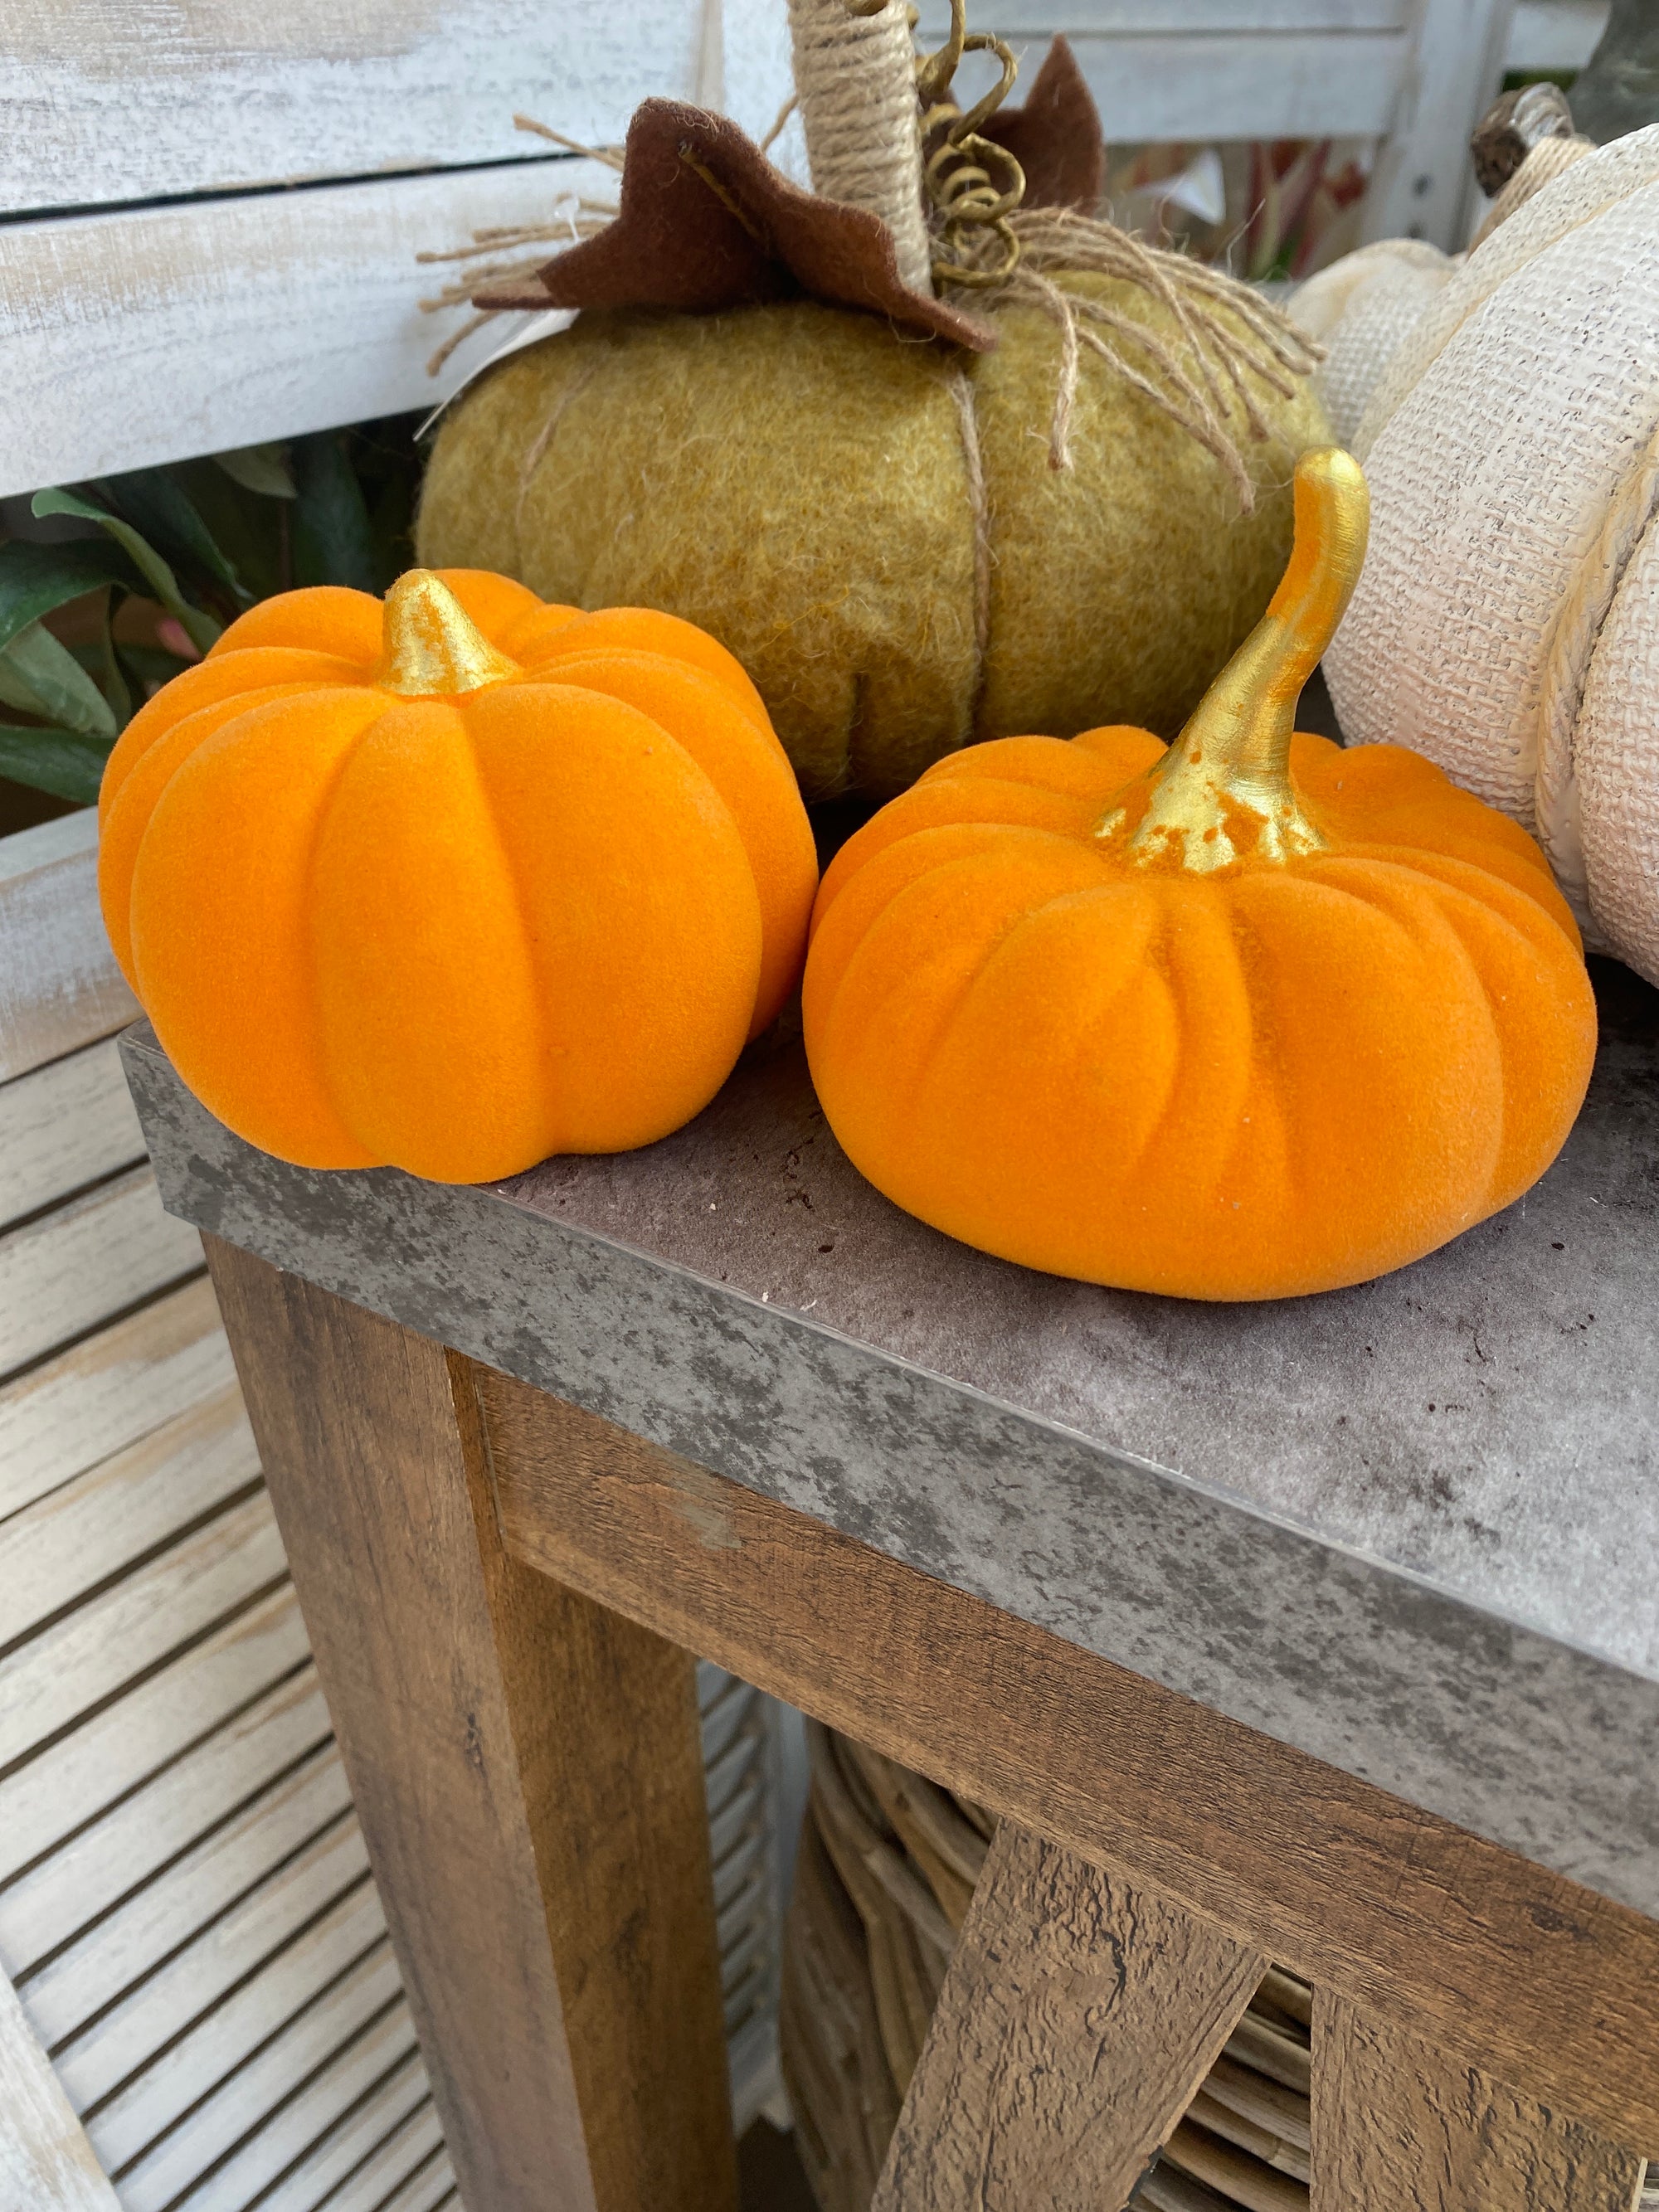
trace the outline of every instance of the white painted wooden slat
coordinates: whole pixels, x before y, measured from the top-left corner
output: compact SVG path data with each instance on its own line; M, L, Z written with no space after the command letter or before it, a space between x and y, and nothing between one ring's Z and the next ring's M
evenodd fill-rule
M0 839L0 1081L7 1081L110 1034L134 1018L138 1010L110 951L95 895L96 819L90 809ZM23 318L13 313L6 275L0 277L0 339L10 381L15 332ZM51 479L44 476L3 489L30 489ZM0 247L0 272L7 269L9 256ZM4 447L10 449L14 433L9 426Z
M0 1087L0 1228L143 1158L143 1141L121 1068L117 1042L108 1038Z
M330 1739L329 1719L313 1666L309 1664L274 1687L20 1878L0 1889L0 1954L20 1980L49 1954L196 1842L209 1826L236 1810Z
M5 2212L117 2212L117 2200L8 1982L0 1977L0 2205Z
M55 2065L73 2105L82 2112L106 2097L166 2043L208 2014L232 1989L367 1874L367 1854L355 1815L347 1815L208 1928L184 1950L67 2045L52 2050ZM95 2135L100 2155L109 2166L118 2162ZM20 1992L32 2019L30 1991Z
M1070 41L1097 106L1108 142L1267 139L1382 134L1391 126L1409 58L1409 42L1404 33L1384 31L1344 35L1227 33L1109 38L1080 33ZM1034 75L1047 46L1036 40L1025 48L1022 68Z
M443 2153L443 2138L435 2108L429 2103L410 2116L335 2195L325 2200L326 2212L382 2212L386 2188L411 2177Z
M378 2212L436 2212L456 2198L456 2186L448 2154L444 2151L418 2170L378 2208Z
M37 2033L50 2048L76 2034L93 2017L255 1890L350 1808L351 1796L337 1749L331 1742L208 1837L31 1977L13 1976Z
M251 1607L31 1761L0 1780L0 1880L15 1875L108 1808L307 1660L308 1649L295 1592L286 1584Z
M240 2212L297 2161L387 2075L418 2055L414 2025L406 2002L400 1996L382 2017L335 2055L328 2064L223 2164L185 2197L176 2212ZM145 2212L154 2201L134 2194L128 2177L122 2178L125 2212ZM194 2128L193 2115L185 2128Z
M198 1232L164 1212L152 1171L147 1164L133 1168L84 1195L0 1237L0 1373L15 1370L202 1267Z
M259 2206L259 2212L314 2212L325 2204L329 2212L376 2212L386 2191L442 2142L441 2131L418 2057L415 2057L359 2106Z
M127 470L437 403L505 333L499 324L459 349L441 380L428 379L425 363L455 323L419 311L447 272L416 265L416 252L464 245L477 227L552 219L562 195L581 193L614 201L616 174L596 162L571 159L0 227L0 346L8 379L7 433L0 446L0 496L63 479Z
M1518 0L1507 32L1504 58L1505 70L1533 71L1577 70L1584 67L1606 27L1609 12L1608 0Z
M1176 36L1218 33L1354 32L1400 27L1408 18L1410 0L975 0L969 15L970 28L994 31L1008 37L1028 33L1132 36L1156 33ZM944 0L922 0L916 38L923 45L941 41L948 31L951 13Z
M535 150L512 126L514 111L528 112L585 143L619 142L634 106L647 94L700 98L705 10L702 0L563 0L554 9L538 0L289 0L278 9L252 0L173 0L167 7L135 9L125 0L9 0L0 31L0 74L7 86L7 129L0 148L0 210L14 212L119 203L282 183L496 162Z
M313 2081L375 2016L400 1999L402 1987L389 1940L384 1939L278 2031L270 2040L120 2172L123 2212L165 2212L198 2181L204 2207L226 2185L240 2190L230 2200L239 2209L306 2148L348 2102L319 2107L324 2116L290 2135L289 2117L312 2095ZM113 2130L117 2115L113 2106L106 2108L105 2123ZM292 2097L296 2083L307 2085Z
M0 1661L0 1767L22 1757L147 1668L279 1579L286 1565L268 1500L262 1492L237 1506Z
M167 1540L177 1530L216 1509L260 1476L258 1454L239 1391L234 1385L0 1524L0 1634L19 1638Z
M21 1509L234 1382L234 1370L210 1282L204 1274L0 1388L0 1520Z
M1409 62L1364 204L1363 234L1367 240L1408 234L1458 251L1468 242L1470 206L1478 195L1468 149L1470 131L1499 89L1511 0L1417 0Z
M90 2119L88 2131L107 2171L121 2171L157 2141L166 2129L212 2092L236 2098L235 2072L258 2051L262 2058L275 2025L290 2021L386 1939L385 1919L373 1882L364 1880L197 2025L155 2057ZM232 2136L244 2132L256 2108L245 2111ZM249 2080L266 2080L249 2069Z

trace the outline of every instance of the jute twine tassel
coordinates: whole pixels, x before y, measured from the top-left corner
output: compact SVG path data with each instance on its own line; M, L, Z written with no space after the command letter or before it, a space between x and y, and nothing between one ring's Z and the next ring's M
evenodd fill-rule
M931 295L932 251L922 205L920 117L915 85L915 58L904 0L884 0L871 12L857 12L859 0L789 0L794 71L814 191L823 197L867 209L886 222L895 240L899 273L908 288Z

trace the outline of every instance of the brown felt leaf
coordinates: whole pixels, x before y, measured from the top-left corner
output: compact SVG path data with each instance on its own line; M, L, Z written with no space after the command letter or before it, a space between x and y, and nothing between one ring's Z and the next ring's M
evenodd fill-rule
M994 114L982 127L981 135L1007 149L1019 163L1026 179L1024 206L1066 206L1092 211L1105 185L1105 144L1096 104L1067 40L1056 36L1022 106Z
M529 280L501 283L473 295L477 307L511 308L657 307L699 313L804 295L887 316L900 327L949 339L979 351L995 346L994 331L945 301L909 290L899 277L890 231L873 213L810 194L787 179L734 124L715 114L668 100L644 101L629 123L617 219L605 230L556 257Z
M804 295L887 317L898 327L987 351L998 343L994 327L945 301L908 289L900 278L890 231L873 213L807 192L784 176L729 119L676 101L653 98L635 111L627 137L618 217L602 232L556 256L530 278L499 283L472 295L476 307L523 309L655 307L696 313ZM1066 40L1056 38L1024 107L992 118L984 132L1012 152L1027 175L1026 205L1091 205L1101 191L1104 150L1095 104Z

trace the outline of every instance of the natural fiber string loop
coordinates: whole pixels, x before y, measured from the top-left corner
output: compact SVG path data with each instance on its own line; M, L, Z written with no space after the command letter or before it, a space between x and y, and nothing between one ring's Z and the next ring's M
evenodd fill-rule
M899 276L908 289L931 295L931 246L922 208L921 120L915 93L915 55L907 9L901 0L884 0L871 12L852 13L846 0L789 0L794 70L813 189L817 195L867 210L883 220L892 235Z
M499 256L514 247L538 246L544 250L483 260L444 286L435 296L418 302L422 313L447 312L468 304L473 294L488 284L533 276L546 262L548 244L573 245L606 228L618 212L616 204L580 196L564 195L556 200L553 218L543 224L494 227L474 231L471 245L443 252L422 251L416 255L417 264L477 264L484 256ZM591 146L574 140L527 116L514 114L514 127L621 172L624 159L619 148ZM428 375L437 376L457 347L503 310L486 308L479 310L447 338L426 364Z
M1548 646L1536 720L1535 825L1559 884L1592 945L1598 947L1575 776L1574 748L1591 661L1629 563L1659 511L1659 428L1656 430L1606 508L1595 541L1579 562L1557 616Z

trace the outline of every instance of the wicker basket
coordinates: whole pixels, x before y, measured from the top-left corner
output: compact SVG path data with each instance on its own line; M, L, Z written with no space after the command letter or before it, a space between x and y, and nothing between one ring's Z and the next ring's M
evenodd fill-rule
M994 1825L987 1813L846 1738L808 1723L812 1780L785 1936L780 2030L783 2072L795 2116L797 2148L822 2212L866 2212ZM1305 1984L1273 1969L1133 2202L1142 2212L1307 2212L1310 1991Z

